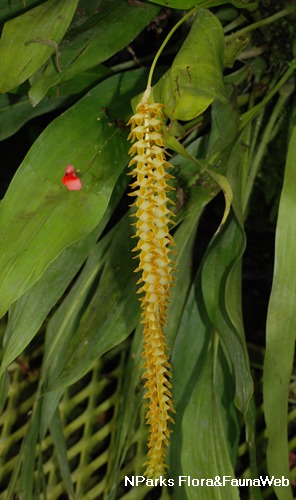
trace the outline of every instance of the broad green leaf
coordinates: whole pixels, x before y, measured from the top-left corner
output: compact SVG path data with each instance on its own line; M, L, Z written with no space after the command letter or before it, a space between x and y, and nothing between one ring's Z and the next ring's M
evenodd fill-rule
M186 39L174 60L171 68L160 80L153 89L154 99L166 105L165 112L171 120L191 120L204 112L215 99L225 99L223 77L223 63L224 39L222 26L216 16L206 9L202 9L196 13L192 27Z
M48 387L52 386L63 370L65 366L65 354L71 341L77 330L81 318L89 304L90 299L92 296L91 291L94 290L100 279L106 258L106 253L111 242L112 234L109 233L96 245L90 254L77 280L64 300L50 320L46 332L44 356L41 375L42 383L42 391L46 391ZM43 437L48 429L53 414L62 395L64 388L57 387L59 389L44 393L42 400L41 436Z
M105 212L114 186L120 174L128 161L128 145L125 131L110 122L110 116L125 120L130 112L130 99L141 85L143 72L137 71L112 77L96 87L75 105L48 126L34 144L18 170L2 202L0 211L1 249L0 291L1 317L12 303L30 288L40 277L51 262L68 246L86 236L96 227ZM67 164L72 164L80 171L83 187L80 191L69 191L60 183ZM114 103L114 93L120 96Z
M59 0L49 0L42 4L6 23L3 30L0 42L0 65L1 69L0 82L0 92L4 93L16 87L23 82L35 72L53 53L58 51L58 45L69 25L73 16L79 0L67 0L67 2L62 2Z
M6 94L4 95L0 95L0 139L1 141L9 137L15 133L28 121L33 118L41 115L58 108L67 102L65 97L58 98L54 97L48 97L34 109L27 96L18 97Z
M191 286L182 315L177 335L173 346L171 359L174 383L173 388L174 399L177 409L185 406L189 399L196 383L196 377L203 363L204 356L211 338L211 327L206 314L202 300L197 301L200 285L200 279L198 274L194 282ZM176 416L178 418L178 410Z
M60 72L57 71L53 61L36 73L31 80L31 87L29 94L32 104L36 105L43 97L50 87L70 79L74 76L105 61L129 44L147 25L157 15L159 8L150 4L132 5L125 1L111 0L82 0L71 25L59 47L60 53L59 62Z
M203 446L197 445L199 430L206 418L212 421L222 420L224 427L218 440L221 447L220 438L225 448L225 437L230 446L225 452L226 462L236 457L238 440L240 431L238 414L235 410L233 402L234 386L227 363L221 361L221 349L219 353L218 373L215 380L201 381L202 373L207 351L212 342L213 332L202 301L200 287L200 278L198 274L194 285L191 289L183 313L177 337L174 344L172 357L173 393L176 409L174 432L171 437L172 443L169 456L170 474L176 477L190 474L191 469L196 469L191 477L197 477L195 472L199 471L201 477L214 477L220 472L215 470L216 465L214 461L202 462ZM185 430L186 421L184 413L191 404L192 394L200 392L200 399L206 402L210 394L215 391L217 402L216 407L209 409L209 413L204 413L199 421L197 413L189 427ZM198 460L191 463L189 467L182 462L187 452L189 456L184 459L190 462L197 446ZM180 498L195 498L195 491L188 491L187 496L183 490L183 495L179 494ZM191 444L184 445L184 436L186 432L191 434ZM209 429L204 439L213 439ZM207 471L207 467L212 467L211 474ZM212 446L214 452L216 446ZM182 483L182 491L185 484Z
M0 140L4 140L15 133L26 123L33 118L66 105L69 106L71 103L70 96L81 93L95 84L98 83L108 76L112 76L112 71L100 64L94 69L83 72L70 80L62 83L57 87L52 89L48 96L45 96L42 101L37 106L33 107L27 95L22 95L10 94L0 95Z
M177 337L174 344L172 356L173 393L176 409L174 432L171 437L171 445L169 457L170 474L177 477L181 475L188 475L188 468L181 463L181 450L184 445L184 413L198 384L201 392L200 397L206 399L213 390L213 381L209 380L207 385L199 385L201 375L207 350L212 341L213 333L212 327L203 304L200 286L200 274L198 274L194 284L191 288L183 313ZM226 437L229 447L227 460L236 458L238 441L240 432L239 425L240 419L233 403L234 391L234 384L228 365L225 361L221 350L219 350L218 367L219 373L216 378L215 385L218 406L209 419L215 418L218 411L225 427L223 433ZM196 448L195 436L204 420L200 422L196 419L190 430L192 438L192 446ZM192 467L201 472L201 477L214 477L215 470L209 476L205 470L193 463ZM189 453L195 452L189 447ZM182 498L187 498L184 491ZM197 477L195 472L192 477ZM210 464L213 468L216 464ZM202 449L198 446L201 454ZM209 439L213 437L208 435ZM182 491L184 486L182 482Z
M83 92L97 84L104 79L113 75L114 73L111 69L106 67L102 64L101 64L94 67L81 72L75 75L71 78L60 83L55 86L50 88L48 92L48 96L54 95L63 96L68 96L78 94ZM41 103L37 104L37 108ZM43 100L47 98L44 96Z
M122 194L127 182L127 178L125 174L118 183L105 213L98 226L86 237L67 248L50 264L41 277L23 296L12 305L9 311L9 318L3 344L4 350L1 363L0 376L6 368L23 350L29 343L38 331L50 311L60 297L64 292L86 259L99 236L100 236Z
M274 276L268 310L266 338L266 349L263 378L264 411L268 437L267 460L269 476L289 478L289 465L288 460L289 454L287 430L288 424L287 416L290 381L292 372L296 334L296 316L295 312L296 296L296 264L295 260L296 238L296 209L295 205L296 187L296 127L294 126L290 139L280 203L276 230ZM273 486L276 495L279 500L291 500L293 496L290 488L285 486Z
M136 282L138 278L134 272L135 264L132 258L132 250L134 243L129 219L126 215L114 229L112 243L106 256L106 260L100 281L96 290L93 295L90 303L83 314L78 327L71 339L64 354L63 363L63 368L57 380L53 383L53 387L49 386L48 390L64 387L73 383L86 373L90 365L95 359L121 342L128 336L138 323L140 307L136 291Z
M181 452L183 437L182 423L185 409L189 401L202 367L204 356L211 338L211 333L210 326L207 320L207 315L201 312L202 301L196 301L196 284L191 287L189 295L184 308L177 336L174 343L171 359L172 372L173 395L176 412L175 419L174 431L171 436L171 445L169 451L169 459L170 473L173 477L177 477L182 474L183 468L181 462ZM186 498L183 482L180 489L183 493L182 498ZM187 474L186 469L183 474ZM194 428L196 429L196 422Z
M182 445L181 458L183 473L186 477L184 482L188 500L200 498L200 488L195 488L187 482L188 477L200 479L209 478L214 482L217 477L229 476L234 478L235 474L230 460L227 442L216 394L215 350L211 341L203 359L203 364L197 376L194 389L184 413L182 425ZM238 487L227 483L223 487L213 484L209 487L202 487L202 496L205 500L239 499Z

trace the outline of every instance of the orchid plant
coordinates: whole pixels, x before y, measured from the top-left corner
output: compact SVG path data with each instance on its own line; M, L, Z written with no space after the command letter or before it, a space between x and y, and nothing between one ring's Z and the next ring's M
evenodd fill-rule
M0 2L3 27L0 43L0 139L9 146L10 157L18 153L19 137L42 117L48 122L10 176L0 205L1 255L0 283L1 343L0 388L3 476L0 480L0 493L11 499L16 495L29 500L42 491L43 498L59 498L64 492L70 498L144 498L158 477L177 487L176 477L207 478L244 476L254 479L264 470L267 475L295 480L295 468L290 466L289 414L295 412L291 383L295 334L296 269L295 264L295 156L296 132L293 106L294 74L293 43L295 6L280 4L278 9L262 0L142 0L89 0ZM278 207L271 223L275 229L275 259L260 368L263 372L262 407L266 424L267 445L256 439L256 410L261 411L253 390L261 386L249 331L243 315L243 256L248 244L246 226L257 212L256 195L259 185ZM25 389L17 374L29 373L25 382L29 388L33 375L24 361L34 342L40 342L42 354L33 391ZM194 499L197 493L188 481L182 481L175 492L165 489L163 495ZM19 423L16 394L30 394L25 425ZM121 478L130 475L147 478L145 486L126 489ZM279 500L292 498L290 485L275 483L271 487ZM239 483L224 485L226 499L240 498ZM248 495L256 500L268 495L251 483ZM140 41L154 32L155 39L148 55ZM19 424L20 443L16 453L13 430ZM79 440L73 430L76 421L84 428ZM211 499L220 499L220 488L210 488ZM273 145L280 154L274 162L269 150ZM239 458L245 453L247 465L242 471ZM259 447L264 462L256 464ZM287 43L275 43L278 35ZM73 459L79 447L79 459Z

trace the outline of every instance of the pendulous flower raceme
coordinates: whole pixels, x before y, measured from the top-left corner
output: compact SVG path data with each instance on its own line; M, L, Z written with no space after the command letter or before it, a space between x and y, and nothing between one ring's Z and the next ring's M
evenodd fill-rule
M171 431L168 424L174 422L170 414L174 411L170 389L170 367L166 353L167 349L163 330L166 323L167 310L173 277L174 263L170 257L172 251L169 247L175 244L168 228L172 222L171 217L174 215L168 207L170 201L167 195L171 188L168 184L168 180L173 177L167 172L172 166L166 159L163 131L164 122L163 105L150 101L145 96L138 105L135 113L127 123L132 126L129 138L133 143L129 153L133 158L128 165L133 169L129 174L135 179L131 186L133 191L129 196L136 196L136 200L132 206L136 207L135 218L137 244L133 251L138 251L139 265L136 271L141 272L141 277L138 282L141 286L138 291L142 295L140 299L142 310L142 322L144 326L144 376L146 393L144 397L148 399L146 415L146 422L149 426L148 453L148 461L144 464L146 468L145 475L149 477L157 477L163 474L166 467L165 462L169 436Z

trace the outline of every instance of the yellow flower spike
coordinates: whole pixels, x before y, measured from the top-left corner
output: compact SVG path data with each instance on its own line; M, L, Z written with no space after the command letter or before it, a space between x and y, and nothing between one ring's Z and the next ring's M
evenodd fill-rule
M148 87L142 99L128 123L131 127L129 138L133 144L128 152L133 158L128 165L133 169L129 173L133 178L131 196L136 196L136 201L131 205L137 208L135 215L136 238L139 240L134 250L138 252L139 264L135 271L143 273L137 283L141 285L137 293L144 294L140 299L142 311L142 322L144 326L144 375L146 392L144 398L148 400L146 418L146 422L149 427L148 450L148 461L144 464L146 468L145 475L150 478L155 478L165 473L166 466L165 462L169 436L171 431L167 424L174 422L170 414L175 412L171 398L170 367L166 353L167 349L163 330L166 322L167 309L170 297L170 289L173 279L174 263L170 257L173 252L169 247L175 244L168 228L174 215L168 207L171 202L167 195L172 188L167 183L173 176L166 171L173 166L167 161L163 134L164 118L162 110L163 105L149 101L151 89Z

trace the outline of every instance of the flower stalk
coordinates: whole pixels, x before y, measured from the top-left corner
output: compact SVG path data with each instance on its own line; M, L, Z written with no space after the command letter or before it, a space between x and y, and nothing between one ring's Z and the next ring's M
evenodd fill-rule
M143 294L140 299L142 311L142 322L144 326L144 374L146 394L143 398L148 399L146 421L149 426L148 451L148 460L145 464L147 477L158 477L164 473L167 447L171 430L168 424L174 422L170 415L174 410L172 401L170 377L171 377L164 332L171 287L173 279L174 263L171 258L173 239L169 232L169 226L172 222L173 213L168 207L170 200L167 193L172 189L168 182L172 176L168 172L172 167L166 158L163 130L164 122L163 105L149 101L150 88L149 87L128 123L131 127L129 138L133 143L129 153L133 157L129 164L132 170L129 174L135 179L130 186L133 190L129 195L137 197L132 206L136 206L135 219L137 244L133 251L138 252L139 264L135 272L141 272L139 294Z

